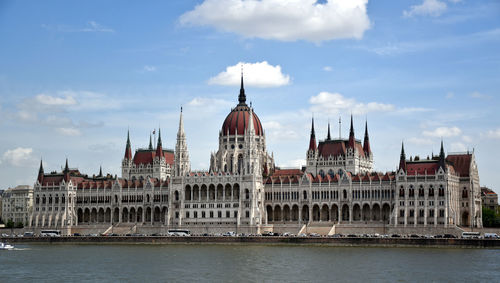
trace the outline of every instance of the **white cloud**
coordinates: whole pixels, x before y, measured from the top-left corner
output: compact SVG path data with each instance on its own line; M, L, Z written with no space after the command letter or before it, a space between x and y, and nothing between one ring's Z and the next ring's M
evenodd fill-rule
M366 8L368 0L351 0L347 1L337 0L330 0L325 3L320 3L316 0L206 0L179 18L182 25L212 26L221 31L237 33L246 37L253 37L286 41L305 40L315 42L345 38L362 38L365 31L370 28L370 22Z
M418 5L415 5L411 6L409 11L403 11L403 15L406 17L421 16L429 16L436 17L441 15L447 8L447 4L441 1L437 0L424 0L422 4Z
M333 70L331 66L325 66L324 68L323 66L323 71L329 72Z
M312 104L311 111L315 113L337 114L343 111L350 111L356 115L362 115L371 112L381 111L384 112L393 111L395 110L395 106L391 104L385 104L376 102L362 103L357 102L355 99L350 98L346 98L338 93L321 92L316 96L312 96L309 100L310 104Z
M408 143L418 145L431 145L435 143L430 139L428 138L420 138L412 137L407 140Z
M154 66L146 65L143 67L143 71L148 72L153 72L157 70L158 69Z
M200 97L196 97L189 101L186 105L186 110L194 113L198 113L198 115L185 115L191 117L199 117L204 119L207 117L204 115L200 115L200 113L217 113L223 111L229 111L232 106L234 106L233 102L221 99Z
M452 137L460 135L463 132L457 127L439 127L432 131L423 131L423 135L425 136L434 137Z
M19 147L11 150L7 150L3 155L3 159L1 160L5 161L14 166L19 166L17 167L24 166L30 164L34 162L34 159L32 155L34 149L30 148L25 148Z
M241 69L243 65L244 79L245 85L257 87L276 87L286 85L290 83L290 76L283 74L280 65L273 66L266 61L261 61L263 62L251 63L240 62L235 65L226 67L226 70L209 79L208 84L227 85L240 85L241 79Z
M44 94L40 94L35 97L35 101L43 105L54 106L65 106L78 104L77 103L73 96L67 95L63 96L65 97L60 97L52 96Z
M490 99L491 97L491 96L481 93L477 91L476 91L472 93L471 92L470 97L478 99Z
M450 151L455 152L463 152L467 150L467 146L460 142L453 142L450 147Z
M462 135L462 140L467 143L472 143L474 140L472 137L465 135L463 137ZM499 138L500 136L500 130L499 132Z
M58 25L42 24L42 28L43 28L49 31L62 32L68 33L87 32L106 32L110 33L114 32L114 30L110 28L104 26L94 21L88 21L84 27L75 27L64 25Z
M72 127L59 127L61 128L56 128L56 131L60 134L66 136L79 136L81 135L81 131L79 129Z
M281 124L280 122L276 121L265 121L267 122L263 122L263 128L265 129L266 133L270 140L291 140L299 138L301 136L292 128L294 127L288 127Z
M494 130L490 130L484 135L488 138L495 139L500 139L500 128Z

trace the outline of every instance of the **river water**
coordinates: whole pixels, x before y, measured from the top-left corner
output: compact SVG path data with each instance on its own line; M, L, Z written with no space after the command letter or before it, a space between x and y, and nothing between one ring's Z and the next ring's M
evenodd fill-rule
M12 251L0 251L0 282L7 282L154 282L200 281L219 282L393 282L500 282L500 250L490 249L398 248L331 247L323 246L242 245L203 245L197 244L181 245L48 245L16 245L17 249Z

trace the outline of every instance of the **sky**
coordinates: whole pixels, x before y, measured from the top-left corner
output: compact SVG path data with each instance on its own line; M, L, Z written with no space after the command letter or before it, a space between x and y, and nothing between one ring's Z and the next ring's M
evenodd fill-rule
M311 118L314 114L317 138L325 139L329 120L333 135L347 137L349 116L353 115L356 138L362 139L367 120L376 171L383 172L397 170L402 141L407 155L424 157L438 153L441 139L447 153L474 151L480 175L480 183L500 193L500 179L497 175L500 139L500 3L496 0L410 0L406 1L330 0L236 0L108 1L18 1L0 0L0 189L34 183L41 158L46 172L59 171L68 157L69 166L89 175L98 174L100 165L104 172L120 176L128 128L133 149L147 147L151 131L161 128L163 147L174 148L180 110L183 106L186 136L193 170L208 170L211 152L218 149L218 135L225 117L237 103L240 72L243 65L247 98L262 121L266 135L267 150L273 153L277 166L298 168L304 164L309 141Z

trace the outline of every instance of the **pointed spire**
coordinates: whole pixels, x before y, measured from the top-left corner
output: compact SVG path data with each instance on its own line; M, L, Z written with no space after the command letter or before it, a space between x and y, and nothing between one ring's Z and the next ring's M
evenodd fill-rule
M317 148L315 136L314 121L314 116L312 119L311 131L310 140L309 150L315 151Z
M248 132L250 135L254 135L255 134L254 121L253 109L250 106L249 121Z
M404 149L404 143L402 142L401 152L400 157L400 163L399 167L400 171L401 169L405 171L406 171L406 157Z
M69 180L69 171L68 160L66 157L66 162L65 167L63 171L64 177L64 179L67 183Z
M163 156L162 144L161 135L161 130L159 127L158 135L158 139L156 151L156 156L160 158Z
M99 174L98 177L102 177L103 175L102 170L102 166L100 166Z
M148 149L151 150L153 150L152 140L152 136L150 132L150 138L149 145Z
M355 147L355 138L353 124L353 116L351 113L351 122L350 127L349 140L349 144L348 142L349 147L354 149Z
M443 140L441 140L441 145L439 157L439 166L443 168L445 171L445 154L444 149Z
M241 83L240 92L238 100L239 100L239 105L246 105L246 97L244 88L243 71L243 64L241 67Z
M43 176L44 172L42 160L41 158L39 170L39 174L42 174Z
M179 122L178 135L177 133L178 138L181 137L185 136L184 130L183 119L183 108L181 107Z
M41 158L40 165L37 181L38 179L39 183L42 183L43 182L44 172L42 161L42 160Z
M127 140L125 152L124 159L126 159L131 160L132 158L131 145L130 141L129 130L127 132Z
M330 125L330 121L328 121L328 128L327 139L328 141L331 140Z
M66 157L66 161L64 171L63 170L64 173L69 172L68 160Z
M369 140L368 129L367 124L367 120L365 123L365 133L364 138L363 151L364 151L366 155L371 155L371 150Z

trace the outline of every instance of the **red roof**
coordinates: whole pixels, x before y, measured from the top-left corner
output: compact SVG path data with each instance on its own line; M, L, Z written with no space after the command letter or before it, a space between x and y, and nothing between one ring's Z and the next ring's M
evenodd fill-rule
M229 135L235 135L237 130L238 135L243 135L246 129L248 128L250 112L250 108L246 106L242 106L240 105L233 109L226 118L223 124L222 129L222 134L226 136L229 131ZM260 120L256 114L253 112L253 122L256 136L257 135L263 136L263 129Z
M450 163L454 168L457 173L462 177L466 177L470 176L470 164L472 159L472 155L470 154L456 154L452 155L448 155L446 159L446 161Z
M426 173L429 175L434 175L436 171L437 172L439 168L439 164L438 161L434 161L426 162L419 162L421 161L415 162L407 162L407 175L425 175Z
M326 159L330 156L336 157L340 155L345 156L347 152L348 140L326 140L320 142L318 148L319 155ZM355 146L360 155L364 157L365 155L361 142L356 140Z
M272 176L274 177L283 176L288 176L301 175L304 173L299 169L276 169L273 174Z
M133 161L135 165L144 164L153 164L153 161L156 156L156 154L155 150L141 150L143 149L136 151ZM174 153L170 151L163 150L163 154L166 160L166 163L172 165L174 164Z

